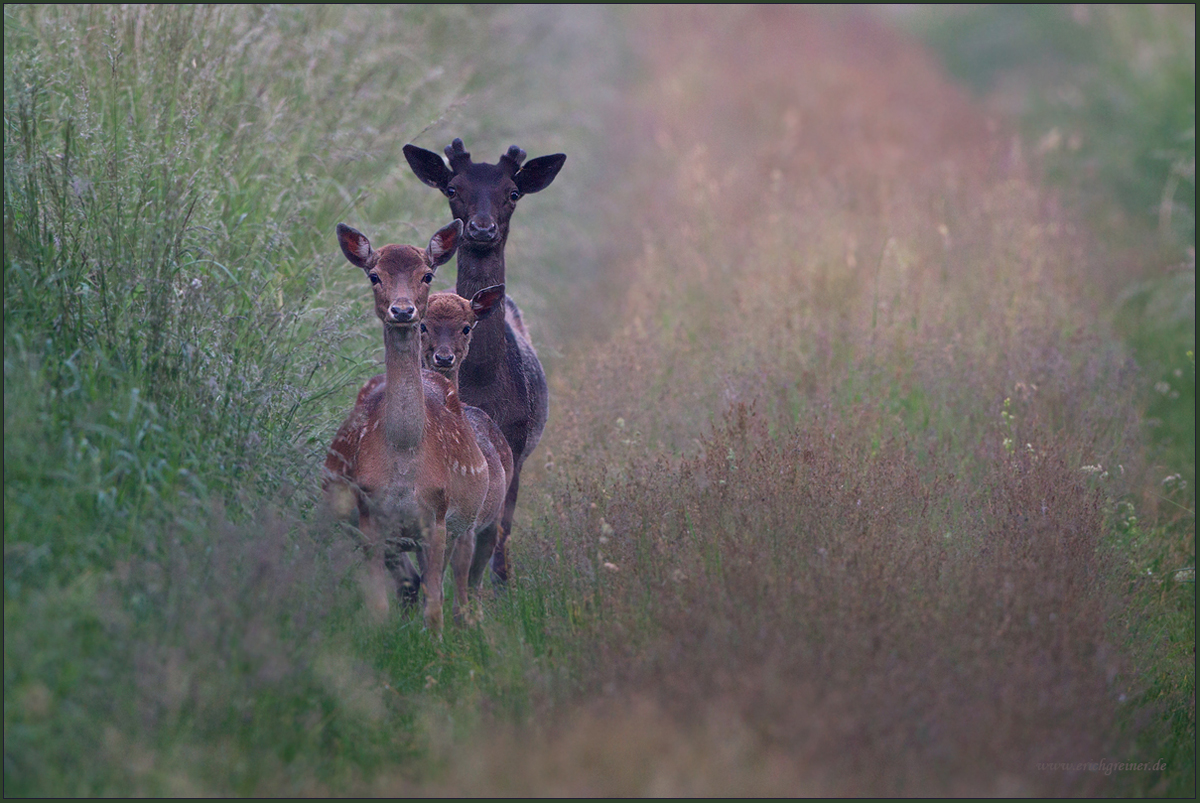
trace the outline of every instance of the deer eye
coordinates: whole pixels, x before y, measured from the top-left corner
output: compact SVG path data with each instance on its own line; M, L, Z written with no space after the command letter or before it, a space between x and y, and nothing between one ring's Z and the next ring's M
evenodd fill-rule
M371 282L373 285L377 285L381 283L381 279L377 274L373 273L368 274Z
M522 194L517 190L514 189L509 195L510 201L514 202L518 201Z
M422 281L425 283L431 283L434 277L434 272L428 272L423 276Z
M420 332L422 333L426 333L427 329L426 325L423 321L420 325Z
M471 326L467 325L463 327L462 334L465 335L469 335L471 331Z
M453 186L448 186L444 191L446 196L449 198L453 198L456 194L456 188L452 187Z

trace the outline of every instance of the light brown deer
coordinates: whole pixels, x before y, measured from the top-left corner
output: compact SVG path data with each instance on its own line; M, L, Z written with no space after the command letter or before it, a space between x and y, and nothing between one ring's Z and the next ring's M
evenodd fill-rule
M481 290L469 301L449 291L430 295L425 317L420 326L424 368L438 372L448 380L453 390L457 393L459 368L469 351L471 336L476 324L490 314L504 302L505 292L503 284ZM474 556L469 575L469 581L473 595L479 592L484 574L497 543L502 536L502 521L509 484L514 468L512 451L498 425L482 409L464 404L464 413L471 424L489 468L489 489L478 523Z
M448 551L456 586L454 613L457 620L468 608L468 576L474 552L476 523L489 489L489 468L457 393L442 375L422 370L419 326L426 312L430 285L437 267L451 259L461 239L462 223L456 220L433 235L426 250L407 245L387 245L375 251L366 236L345 224L338 224L337 235L345 258L365 272L373 286L376 313L383 325L386 373L369 380L360 391L354 409L338 431L325 460L325 489L334 508L346 513L356 506L367 546L369 571L377 581L383 581L388 568L402 590L414 581L410 563L401 551L415 547L421 572L419 583L425 595L424 619L429 630L440 637L443 620L443 577Z

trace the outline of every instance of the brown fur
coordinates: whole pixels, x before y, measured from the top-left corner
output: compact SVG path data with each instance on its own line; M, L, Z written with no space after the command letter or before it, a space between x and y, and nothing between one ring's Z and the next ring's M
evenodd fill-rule
M425 594L425 621L430 630L440 635L442 624L442 577L447 561L452 565L457 589L454 613L459 619L468 608L468 574L472 561L479 515L490 488L490 469L456 391L442 375L420 369L420 341L418 328L425 313L433 271L453 255L462 226L456 221L435 234L426 250L404 245L387 245L375 252L364 235L342 224L337 230L344 255L372 279L376 313L383 324L387 373L370 379L359 392L354 409L340 428L326 456L326 492L337 508L350 490L366 540L372 576L382 580L388 567L401 589L417 580L403 551L416 549L421 569L420 582Z
M472 330L479 319L491 313L499 301L504 299L503 286L482 290L470 301L450 292L431 294L422 327L422 361L426 369L437 371L447 379L455 393L458 388L458 369L469 351ZM514 465L512 451L498 426L483 410L470 406L464 406L464 411L474 430L477 441L489 466L489 488L479 519L479 526L476 532L476 549L469 576L471 588L478 588L497 543L503 542L502 520L508 488Z

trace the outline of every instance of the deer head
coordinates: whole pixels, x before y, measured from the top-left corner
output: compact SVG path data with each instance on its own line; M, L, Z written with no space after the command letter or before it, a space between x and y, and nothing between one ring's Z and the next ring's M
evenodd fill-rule
M453 256L461 241L462 221L454 220L433 235L427 248L423 249L408 245L387 245L376 251L366 236L352 227L339 223L337 227L337 238L347 260L364 271L373 285L376 313L385 326L395 328L415 327L425 314L429 293L429 287L437 268Z
M430 297L426 315L420 326L422 342L422 361L425 367L443 374L454 383L458 368L469 349L472 332L478 321L488 316L504 299L504 285L496 285L480 291L469 301L453 293L437 293Z
M526 153L513 144L496 164L473 163L461 140L456 138L445 150L449 165L437 154L408 143L403 150L412 170L421 181L440 190L448 198L452 214L464 224L464 247L479 249L503 248L508 235L509 223L517 202L525 195L538 192L550 185L565 162L566 156L562 154L543 156L525 162Z

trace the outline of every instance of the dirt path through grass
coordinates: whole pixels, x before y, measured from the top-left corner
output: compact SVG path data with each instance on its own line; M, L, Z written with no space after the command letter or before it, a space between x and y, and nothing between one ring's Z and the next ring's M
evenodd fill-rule
M624 125L630 163L611 237L624 244L629 257L610 267L620 289L605 301L612 337L570 345L553 382L555 410L530 487L539 488L525 551L526 569L572 586L581 615L563 626L579 649L563 659L582 680L578 697L484 747L445 790L596 794L1049 794L1098 792L1107 781L1100 773L1044 770L1044 763L1095 760L1121 745L1114 729L1122 659L1110 642L1108 563L1101 548L1102 508L1123 480L1080 472L1083 465L1135 465L1125 356L1087 302L1088 244L1035 179L1017 141L949 84L919 47L867 17L795 8L738 8L638 11L632 23L646 70Z

